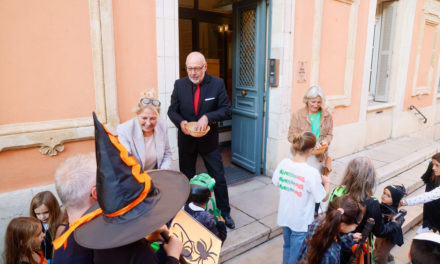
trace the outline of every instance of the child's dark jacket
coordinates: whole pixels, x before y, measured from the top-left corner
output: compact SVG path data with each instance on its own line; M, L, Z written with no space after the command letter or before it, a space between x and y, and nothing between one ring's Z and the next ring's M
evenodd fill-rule
M393 231L387 233L385 237L385 238L391 242L400 246L403 244L403 233L401 227L398 227L393 229ZM382 203L381 204L380 208L383 216L383 220L385 224L387 224L392 221L391 220L389 216L394 216L397 212L397 208L396 208L392 206L388 206Z
M227 236L227 232L225 223L220 221L216 222L211 214L203 209L203 208L197 206L192 203L184 205L184 210L187 212L200 223L203 225L219 238L223 243Z

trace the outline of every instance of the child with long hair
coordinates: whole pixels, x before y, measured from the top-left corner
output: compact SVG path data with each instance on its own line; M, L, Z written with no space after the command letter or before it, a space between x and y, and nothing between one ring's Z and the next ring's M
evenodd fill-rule
M32 199L30 206L30 216L35 218L39 220L45 234L45 238L41 244L41 249L45 257L49 263L52 258L53 249L52 242L56 235L56 231L58 227L62 220L62 215L60 207L58 202L54 195L49 191L45 191L37 193Z
M412 206L420 204L424 204L423 209L423 221L422 225L417 232L418 233L428 232L430 230L436 231L440 231L440 153L436 153L436 154L432 156L432 159L427 169L421 178L426 185L425 189L425 193L417 196L402 200L401 204L405 206L407 205Z
M365 254L364 257L365 263L372 263L373 259L372 252L373 240L371 234L372 234L376 237L386 237L393 233L397 233L400 228L397 223L393 221L385 223L382 216L381 207L379 202L373 195L373 191L376 186L376 171L373 164L369 158L364 156L360 156L353 159L349 162L345 171L343 179L340 186L335 189L330 197L330 201L337 197L348 196L365 207L364 217L356 229L355 232L362 232L369 218L373 218L375 222L368 239L368 247L371 254ZM345 250L343 247L341 255L341 263L346 263L350 258L353 253L351 250Z
M40 223L37 219L29 217L19 217L11 220L6 230L5 239L5 247L3 255L5 264L48 264L41 251L39 251L40 245L45 237Z
M323 200L329 191L329 180L327 176L321 176L317 169L309 165L306 161L316 144L316 138L314 134L310 132L304 132L293 136L291 150L293 157L290 159L287 158L281 161L274 172L272 180L273 184L279 187L280 191L280 196L277 221L278 225L282 226L284 239L283 252L283 264L290 264L295 263L300 249L307 233L307 227L313 222L315 203Z
M297 263L311 264L328 263L339 263L340 259L340 253L342 247L350 249L353 244L361 239L361 234L357 233L353 234L351 233L362 219L363 215L363 211L358 202L348 196L344 196L339 198L334 199L329 205L326 215L316 218L310 226L305 240L301 248Z

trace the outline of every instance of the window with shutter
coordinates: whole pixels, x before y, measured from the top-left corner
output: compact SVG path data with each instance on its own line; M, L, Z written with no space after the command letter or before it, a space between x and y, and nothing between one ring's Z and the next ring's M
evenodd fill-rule
M397 2L393 1L380 3L379 9L381 13L380 18L376 24L374 39L374 50L372 62L372 71L370 83L370 91L373 95L374 101L382 102L386 102L388 101L392 54L393 42L393 36Z

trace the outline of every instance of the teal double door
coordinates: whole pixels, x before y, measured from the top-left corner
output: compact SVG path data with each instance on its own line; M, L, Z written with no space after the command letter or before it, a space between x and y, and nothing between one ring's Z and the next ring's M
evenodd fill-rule
M267 6L265 0L247 0L234 3L233 12L233 24L234 32L232 62L233 66L232 83L232 129L231 156L232 162L256 174L260 174L263 166L264 125L265 87L266 45L266 21Z

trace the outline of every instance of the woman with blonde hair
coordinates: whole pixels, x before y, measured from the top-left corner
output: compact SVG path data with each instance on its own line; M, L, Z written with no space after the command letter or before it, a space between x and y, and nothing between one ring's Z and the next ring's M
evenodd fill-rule
M172 155L168 137L168 132L166 122L160 119L160 108L161 104L156 95L155 91L151 90L143 93L139 101L134 110L137 116L121 124L117 127L118 137L119 141L126 147L130 155L134 156L144 170L159 169L169 169L171 165L171 159Z
M375 237L386 237L392 233L401 232L400 228L396 222L389 222L385 224L382 216L380 203L373 195L377 180L376 179L376 171L371 161L368 157L363 156L352 159L347 166L341 185L334 190L331 195L330 202L336 197L339 197L347 195L365 207L365 213L363 219L355 230L355 232L362 232L366 223L369 218L373 218L375 222L371 232ZM352 254L350 251L342 251L341 263L346 263ZM370 234L369 239L369 246L372 247L372 237ZM370 256L370 260L372 261L374 257Z
M292 140L291 150L293 157L284 159L279 163L273 175L272 180L273 184L280 188L280 193L277 223L283 230L284 245L283 246L283 264L289 264L296 263L299 251L307 233L307 227L313 222L314 216L314 208L316 202L321 202L329 191L330 184L327 176L321 176L317 170L309 165L306 161L311 154L316 142L316 138L314 134L310 132L302 132L304 133L295 134Z

